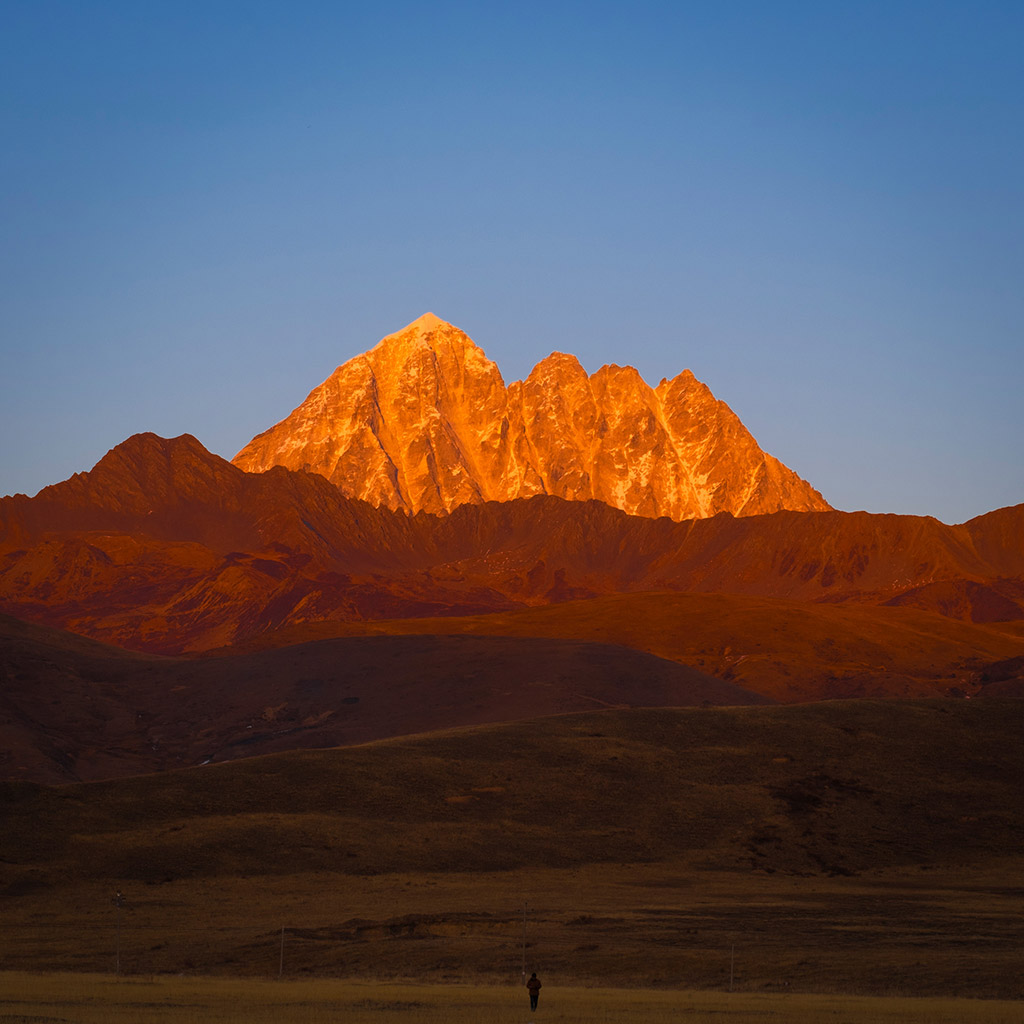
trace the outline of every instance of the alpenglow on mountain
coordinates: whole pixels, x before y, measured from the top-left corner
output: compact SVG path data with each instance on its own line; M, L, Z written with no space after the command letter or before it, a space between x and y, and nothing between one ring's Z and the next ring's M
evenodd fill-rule
M322 474L348 496L393 509L439 513L461 505L549 494L573 501L595 499L631 514L679 520L708 517L724 511L740 517L785 510L827 510L830 506L814 488L761 448L733 412L687 370L651 389L633 367L605 366L589 377L575 356L555 352L537 364L526 379L506 386L496 364L461 330L429 313L337 368L291 415L253 439L232 461L243 470L258 472L278 466Z

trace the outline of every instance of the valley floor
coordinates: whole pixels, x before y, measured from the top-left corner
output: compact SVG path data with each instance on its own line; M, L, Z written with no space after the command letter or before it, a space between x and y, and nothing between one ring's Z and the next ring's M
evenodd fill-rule
M0 963L7 971L120 972L125 984L163 975L241 976L260 980L305 979L336 985L339 979L417 979L449 985L519 985L523 968L541 974L549 1020L556 1005L569 1014L572 1003L555 994L579 985L729 992L760 996L839 992L862 995L1024 1000L1024 896L1019 859L969 868L953 866L869 872L853 878L714 871L684 862L483 873L384 874L366 877L318 874L177 880L160 884L126 883L120 909L112 883L85 881L6 893Z
M863 1024L1017 1024L1024 1008L1020 1003L955 999L742 993L545 986L537 1012L529 1012L525 990L511 985L451 985L363 981L267 981L178 977L118 978L108 975L28 974L0 973L0 1021L69 1022L76 1024L252 1024L397 1024L475 1024L482 1019L503 1024L531 1021L572 1024L614 1021L624 1024L658 1024L713 1020L727 1024L769 1024L783 1019L789 1024L820 1024L824 1019Z

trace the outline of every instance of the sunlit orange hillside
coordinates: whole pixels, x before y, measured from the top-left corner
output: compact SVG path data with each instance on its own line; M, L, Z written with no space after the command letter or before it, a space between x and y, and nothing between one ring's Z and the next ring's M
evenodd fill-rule
M92 471L45 489L33 499L20 496L0 500L0 609L15 615L141 650L168 653L222 647L282 626L325 620L356 621L506 611L592 597L655 590L760 596L816 603L909 604L979 621L1024 619L1024 506L1011 507L951 528L930 518L834 512L784 512L738 518L726 515L682 522L631 516L598 501L567 501L550 496L460 506L447 515L406 515L346 497L322 476L276 468L264 473L246 473L210 453L188 435L171 440L139 434L110 452ZM942 598L951 588L964 596L951 604Z

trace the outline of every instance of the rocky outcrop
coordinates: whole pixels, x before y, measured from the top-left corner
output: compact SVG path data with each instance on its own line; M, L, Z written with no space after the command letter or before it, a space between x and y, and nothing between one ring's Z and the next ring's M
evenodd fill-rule
M549 494L575 501L596 499L631 514L679 520L708 517L724 511L739 516L786 510L828 510L828 504L816 490L760 447L730 408L687 370L652 389L632 367L606 366L589 376L574 356L554 352L535 367L526 379L506 387L497 366L463 332L429 313L340 367L283 421L253 439L232 461L241 469L261 472L277 466L321 474L347 495L395 510L445 512L461 505Z

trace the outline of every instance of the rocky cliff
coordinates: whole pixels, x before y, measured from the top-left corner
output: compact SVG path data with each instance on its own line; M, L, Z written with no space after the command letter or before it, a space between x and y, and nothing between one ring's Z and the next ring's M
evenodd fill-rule
M589 376L574 356L554 352L535 367L526 380L506 386L496 364L463 332L429 313L339 368L285 419L252 440L232 462L250 473L278 466L317 473L332 481L344 494L395 510L441 512L466 504L508 500L547 494L570 500L598 500L631 514L679 520L708 517L724 511L741 516L788 510L827 510L829 506L816 490L760 447L730 408L687 370L652 389L632 367L606 366Z

